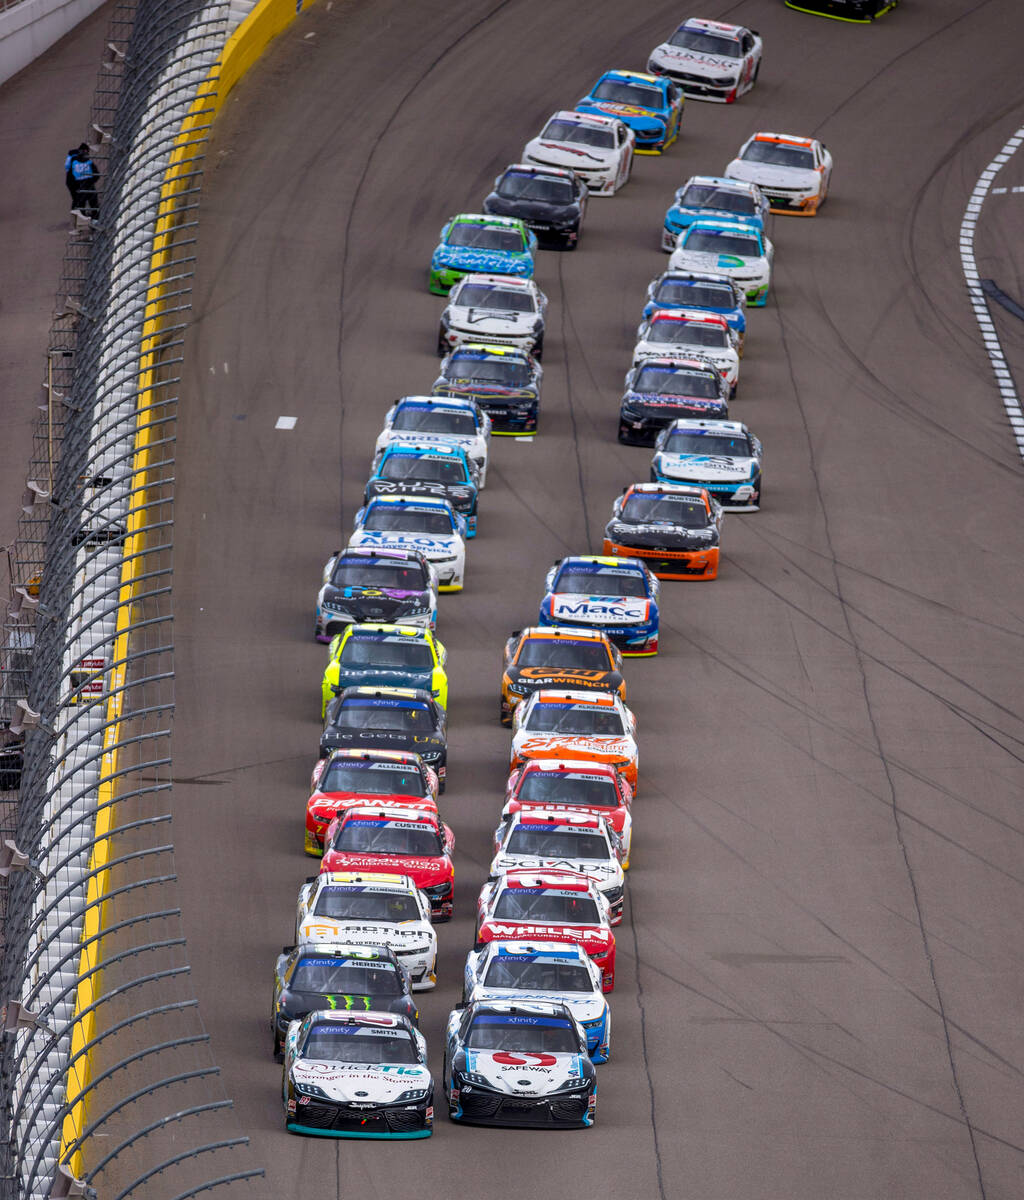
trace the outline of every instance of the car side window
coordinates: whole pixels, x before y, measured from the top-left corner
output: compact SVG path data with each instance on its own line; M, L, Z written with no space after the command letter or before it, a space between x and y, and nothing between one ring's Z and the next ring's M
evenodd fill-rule
M741 42L741 48L744 54L749 53L753 46L753 38L749 33L745 33L742 37Z

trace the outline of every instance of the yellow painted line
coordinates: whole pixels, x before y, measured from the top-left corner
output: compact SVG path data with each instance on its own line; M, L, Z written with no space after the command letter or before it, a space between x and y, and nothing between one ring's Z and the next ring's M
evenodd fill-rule
M232 88L257 60L272 40L293 22L301 10L310 8L311 0L262 0L233 34L197 94L177 136L164 178L150 266L142 337L129 513L120 582L112 662L119 664L108 673L108 695L94 839L83 930L70 1051L71 1064L66 1085L66 1102L70 1111L63 1121L59 1159L77 1177L83 1172L81 1150L64 1157L85 1126L93 1055L83 1050L96 1034L96 1016L91 1007L100 995L100 973L91 973L101 958L101 941L97 936L103 927L105 906L101 901L108 887L113 813L123 710L123 695L137 577L143 570L150 460L151 412L163 321L161 307L166 285L163 278L172 254L177 194L189 187L194 148L207 137L208 128Z

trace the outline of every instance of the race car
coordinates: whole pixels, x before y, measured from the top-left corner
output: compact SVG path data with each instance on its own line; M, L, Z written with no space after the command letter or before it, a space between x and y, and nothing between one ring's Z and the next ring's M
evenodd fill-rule
M518 218L475 214L459 214L449 219L441 231L439 242L432 255L428 284L430 292L446 295L453 284L467 274L482 272L531 278L534 272L534 258L537 248L537 238Z
M545 583L545 595L540 605L539 624L598 628L626 656L651 656L657 653L659 624L658 604L659 586L657 580L644 565L632 557L620 558L590 555L577 555L558 560L548 572Z
M477 485L481 489L485 487L491 425L488 415L472 400L426 396L408 396L400 399L386 414L384 427L377 439L374 453L379 455L390 443L414 441L417 445L456 445L464 451L473 469Z
M681 87L687 97L722 103L732 103L753 87L760 69L763 47L762 39L757 32L744 27L712 20L690 18L677 28L667 41L656 47L649 56L648 70L653 73L666 75Z
M447 305L441 315L438 339L438 353L443 356L456 347L468 343L515 346L540 360L543 350L547 298L533 280L514 279L507 276L475 274L466 276L450 290Z
M762 306L766 305L771 279L771 270L774 248L769 239L760 231L748 225L732 222L697 220L688 226L679 236L669 261L669 270L692 271L708 271L727 275L745 290L748 306Z
M613 70L605 73L575 107L578 112L599 114L617 118L631 128L635 135L634 154L658 154L663 152L677 139L684 105L682 90L668 79L654 75L625 70Z
M497 1001L475 1001L450 1013L446 1029L442 1087L446 1095L450 1120L510 1126L556 1128L593 1126L596 1114L596 1068L588 1056L586 1033L566 1005L555 1002L510 1003Z
M666 271L649 283L642 315L644 319L650 318L655 312L688 309L713 312L724 317L738 354L742 357L746 331L745 304L745 292L727 276L711 273Z
M588 192L585 182L570 169L523 163L510 164L495 180L493 189L483 201L484 213L517 217L536 235L540 247L573 250L577 247L585 214Z
M664 251L671 252L682 230L698 219L722 220L733 223L748 224L765 231L769 212L768 201L756 184L716 176L692 176L675 194L674 201L667 211L664 219L661 246Z
M383 623L366 623L348 626L332 640L322 683L321 719L325 719L327 706L333 696L353 686L405 687L429 691L442 708L447 708L448 681L444 668L448 652L430 630Z
M334 943L310 943L303 946L286 947L276 961L270 1022L275 1060L281 1061L285 1036L290 1022L303 1019L310 1011L327 1008L343 1011L386 1011L403 1015L413 1022L418 1021L418 1008L411 994L409 978L392 950L384 946L368 948Z
M635 793L637 788L638 760L635 717L617 696L596 694L569 690L548 690L534 693L515 710L510 757L510 772L532 759L584 760L608 764L621 772Z
M340 813L330 825L325 835L321 872L369 871L398 873L409 877L428 897L433 921L447 921L453 916L454 874L452 859L454 835L438 816L422 805L355 806Z
M466 538L475 538L477 529L478 489L476 478L464 450L459 446L415 443L408 441L396 441L385 447L375 459L370 477L365 485L363 502L364 508L374 498L390 495L446 499L466 523Z
M537 941L499 941L469 952L465 965L463 996L465 1003L503 1001L518 1005L524 1002L553 1001L564 1003L586 1032L588 1055L595 1064L608 1061L611 1050L611 1009L602 992L600 972L581 946L565 943Z
M495 435L514 436L533 436L537 431L542 368L534 356L516 347L483 343L464 343L456 348L442 360L440 375L431 389L434 395L465 397L475 400L492 420L492 431Z
M351 548L336 551L325 565L316 602L314 636L317 641L328 642L350 624L374 620L432 628L436 625L438 598L438 583L436 571L420 551L395 549Z
M426 1041L406 1015L376 1011L357 1013L322 1008L289 1025L284 1050L283 1095L286 1128L289 1132L331 1137L412 1139L430 1137L433 1125L433 1081L428 1068Z
M618 441L627 444L652 445L658 433L676 418L686 416L712 418L728 416L727 388L718 371L707 359L695 357L674 359L668 358L649 359L630 371L625 377L625 390L620 406Z
M718 575L722 513L721 506L704 489L663 483L637 483L628 487L614 503L611 518L605 529L604 548L607 554L636 556L661 579L715 579Z
M524 162L545 166L569 168L586 183L591 195L613 195L630 179L636 136L627 125L613 117L562 110L552 115L539 135L526 144L522 157Z
M615 936L611 928L607 902L593 881L572 871L547 870L543 872L512 871L484 884L477 901L477 923L474 948L479 949L491 941L540 939L581 946L600 971L602 992L613 991L615 979Z
M763 449L761 443L743 423L733 421L684 419L675 421L659 434L651 467L651 481L693 485L704 488L727 511L757 511L761 505Z
M601 817L613 831L620 847L623 870L629 869L630 862L632 823L631 812L632 790L625 778L613 767L593 762L551 759L531 759L510 774L506 790L506 801L502 814L503 819L521 810L540 809L556 812L583 813Z
M575 871L594 880L608 904L611 924L621 923L624 903L625 879L619 853L619 845L602 818L588 813L573 813L528 806L527 808L503 818L494 835L495 853L490 865L489 875L494 876L516 869L540 871L551 867Z
M445 784L446 764L447 720L445 711L426 689L354 686L346 688L327 704L324 727L319 739L319 756L322 761L334 750L355 748L397 751L416 754L437 775L442 792Z
M423 497L386 496L376 498L357 512L354 519L354 531L349 542L349 550L358 549L413 551L423 556L435 571L438 592L460 592L464 585L466 524L446 500Z
M867 23L895 8L900 0L802 0L798 3L794 0L784 0L786 6L799 11L855 23Z
M439 790L438 776L416 753L391 750L338 749L316 763L311 780L311 794L306 806L305 835L304 847L307 853L318 856L323 854L325 836L331 823L339 813L353 807L401 805L408 808L430 811L437 816L436 800Z
M833 163L832 156L823 143L814 138L759 131L747 140L725 170L725 176L756 184L767 198L772 213L814 217L825 200L829 189Z
M601 631L572 627L544 626L515 631L505 643L501 692L501 722L510 725L514 708L524 697L541 688L558 687L615 692L624 700L626 696L626 685L622 673L622 656Z
M295 941L301 949L328 943L349 946L390 947L409 976L413 991L428 990L436 985L437 936L431 920L431 906L428 898L407 876L380 872L338 872L320 874L307 881L299 891L296 916Z
M717 314L699 310L682 309L656 311L638 327L633 355L634 368L649 359L680 358L697 355L711 362L718 371L729 391L729 398L734 399L738 385L739 359L726 319Z

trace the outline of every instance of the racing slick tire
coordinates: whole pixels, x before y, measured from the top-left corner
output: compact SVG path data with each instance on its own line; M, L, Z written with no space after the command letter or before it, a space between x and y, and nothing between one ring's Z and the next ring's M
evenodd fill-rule
M540 360L543 355L544 335L542 332L535 342L532 352L536 359Z
M439 357L444 357L448 352L448 347L444 337L444 332L442 327L439 331L436 350Z

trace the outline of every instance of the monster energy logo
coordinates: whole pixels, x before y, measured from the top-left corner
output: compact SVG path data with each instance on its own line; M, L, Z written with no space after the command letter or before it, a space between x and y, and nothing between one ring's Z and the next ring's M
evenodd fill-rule
M342 995L338 996L332 995L327 995L326 999L330 1008L335 1009L343 1008L347 1011L352 1010L356 1005L357 1000L362 1002L364 1010L368 1011L371 1010L371 1002L369 996L364 996ZM341 1000L345 1003L340 1004Z

